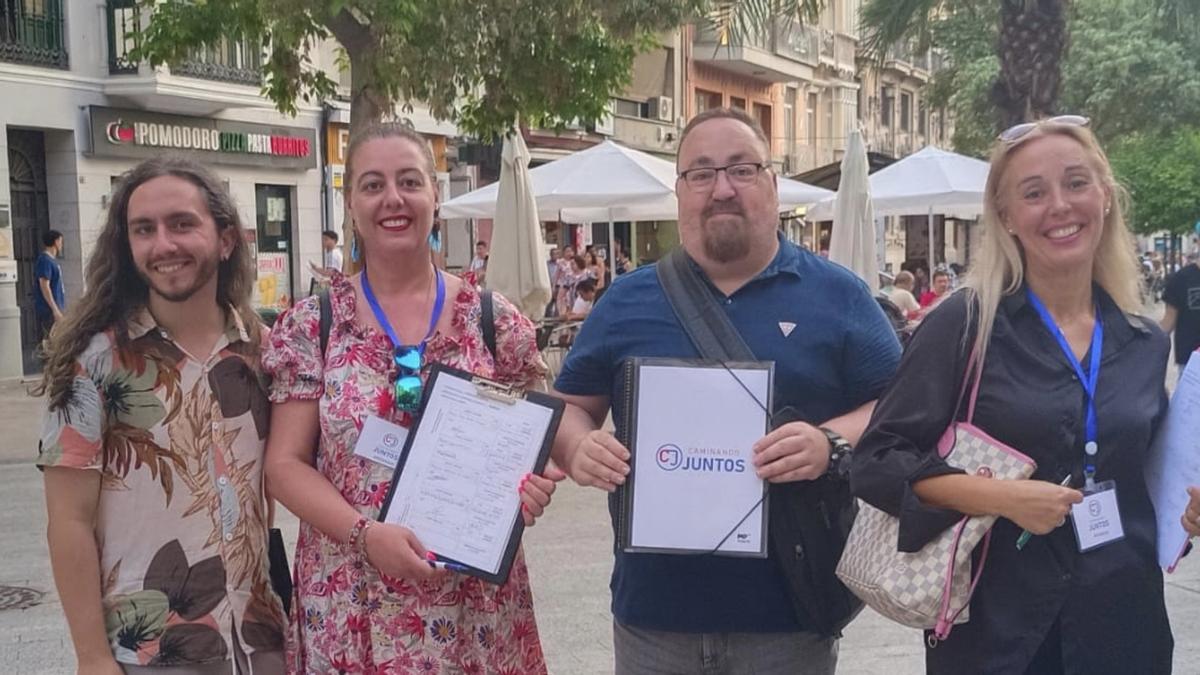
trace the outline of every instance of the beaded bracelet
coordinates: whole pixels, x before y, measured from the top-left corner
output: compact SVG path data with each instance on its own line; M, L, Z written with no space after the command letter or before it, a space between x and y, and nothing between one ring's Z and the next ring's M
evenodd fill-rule
M347 545L353 549L360 557L365 558L367 554L366 547L366 533L375 522L365 517L360 517L350 530L347 541Z

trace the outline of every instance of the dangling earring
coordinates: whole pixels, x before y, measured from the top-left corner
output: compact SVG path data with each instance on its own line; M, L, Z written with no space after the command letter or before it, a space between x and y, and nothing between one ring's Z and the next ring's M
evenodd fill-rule
M355 263L361 262L360 261L361 256L359 246L359 240L356 233L352 238L350 254L351 260Z

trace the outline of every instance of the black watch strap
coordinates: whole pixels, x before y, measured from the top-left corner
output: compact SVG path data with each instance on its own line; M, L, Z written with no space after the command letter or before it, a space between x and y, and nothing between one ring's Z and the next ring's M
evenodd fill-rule
M835 431L825 427L817 427L826 437L830 443L831 448L830 453L830 459L827 472L837 475L844 475L846 471L845 461L853 451L853 446L841 435Z

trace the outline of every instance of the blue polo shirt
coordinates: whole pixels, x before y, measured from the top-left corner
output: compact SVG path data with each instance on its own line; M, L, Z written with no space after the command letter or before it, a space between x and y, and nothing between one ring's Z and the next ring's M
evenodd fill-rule
M889 323L864 284L849 271L781 239L778 255L763 272L729 297L707 284L758 359L775 361L775 409L792 405L808 419L825 420L844 414L878 397L898 366L901 350ZM767 559L627 553L614 546L616 558L611 582L613 615L622 624L648 629L678 632L778 632L802 630L774 555ZM630 357L698 358L698 354L673 313L652 265L617 277L589 315L570 350L554 387L570 395L605 395L618 402L624 393L620 375L623 362ZM625 427L619 405L612 410L618 430ZM615 514L616 500L610 497L610 513Z
M37 257L34 270L36 279L48 279L52 296L60 310L66 311L64 287L61 274L61 268L57 260L43 250ZM38 283L34 289L34 305L37 315L47 320L52 314L50 307L46 301Z

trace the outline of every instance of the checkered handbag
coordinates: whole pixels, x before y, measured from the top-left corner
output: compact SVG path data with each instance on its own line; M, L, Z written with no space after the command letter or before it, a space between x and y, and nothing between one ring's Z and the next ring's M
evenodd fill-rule
M866 604L884 616L903 625L934 631L931 640L944 640L955 625L969 620L969 602L983 570L995 516L966 517L937 536L916 553L898 552L899 519L866 503L860 503L860 509L835 572L842 582ZM980 377L975 377L966 422L951 422L938 444L938 451L950 465L972 474L1007 480L1030 478L1037 467L1032 459L994 439L972 424ZM972 577L971 553L982 542L984 546L978 568ZM959 399L961 402L970 372L969 365ZM975 372L983 372L981 362ZM974 353L968 363L976 361Z

